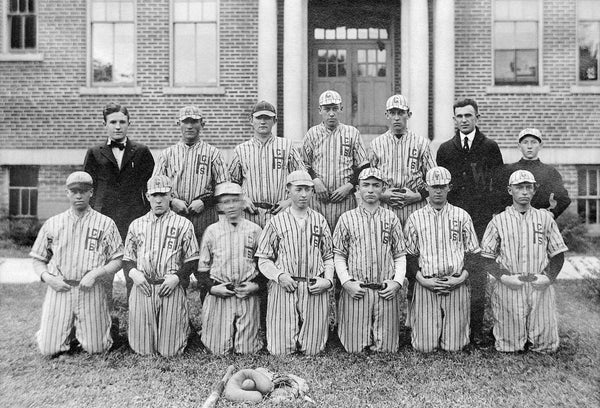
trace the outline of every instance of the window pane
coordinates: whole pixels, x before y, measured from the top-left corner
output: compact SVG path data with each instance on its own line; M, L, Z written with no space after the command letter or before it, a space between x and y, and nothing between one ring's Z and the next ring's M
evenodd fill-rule
M366 64L358 64L358 68L357 75L360 76L365 76L366 72Z
M317 39L324 39L325 33L324 29L320 28L318 28L314 30L314 38Z
M513 0L514 5L511 10L515 20L537 20L539 12L539 4L538 0Z
M372 39L378 39L379 35L379 30L376 28L369 28L369 38Z
M338 76L343 77L347 76L346 75L346 68L345 64L342 64L338 65Z
M202 4L202 2L197 0L191 0L189 3L189 21L203 21Z
M515 49L515 38L514 34L515 30L515 23L511 22L496 22L494 25L494 49Z
M134 19L134 11L133 2L129 1L125 1L121 3L121 20L124 21L133 21Z
M495 0L494 5L494 19L497 20L505 20L509 19L510 0Z
M36 187L38 184L38 177L39 169L34 166L14 166L10 168L9 181L9 186L14 187Z
M318 55L318 61L321 62L325 62L327 58L327 50L323 49L320 49L317 51Z
M113 1L107 1L106 4L106 12L107 20L112 21L116 21L120 20L120 6L119 2Z
M22 17L18 16L9 16L11 27L10 26L11 34L11 49L19 49L23 48L22 35L23 28L22 25Z
M14 12L18 11L18 7L19 1L17 0L10 0L10 4L9 9L10 12Z
M20 200L19 202L20 197L19 190L17 189L10 189L9 194L9 214L12 215L20 215Z
M346 39L346 28L344 27L337 27L336 30L336 38L341 40Z
M29 0L28 5L29 3L28 11L32 13L34 13L36 11L35 6L35 0Z
M196 54L198 57L198 64L196 69L197 73L197 77L196 81L203 84L216 84L217 78L217 58L216 35L216 24L197 24L197 34L196 43L197 47Z
M195 82L195 72L196 68L194 51L195 53L195 35L194 24L187 24L181 23L174 26L174 39L175 43L174 50L174 82L177 84L187 84Z
M585 200L588 202L589 208L588 219L589 223L594 224L598 222L597 211L597 207L598 201L596 200Z
M19 11L22 12L26 12L27 10L27 0L20 0L19 3Z
M173 17L175 21L187 21L188 19L188 5L187 1L183 0L174 0L174 17Z
M132 83L134 80L134 27L133 23L123 24L115 24L115 35L114 60L113 81L120 83Z
M29 190L25 189L21 189L21 214L24 215L29 215Z
M578 13L578 18L584 20L596 20L600 19L600 2L597 0L579 0L577 5Z
M590 195L594 196L598 195L598 175L596 170L589 170L588 173L589 186L589 190L588 195Z
M376 76L376 65L374 64L368 64L367 67L367 76L374 77Z
M347 33L347 39L357 39L357 29L355 28L348 28Z
M517 22L515 26L515 48L520 49L531 49L538 48L538 36L537 23L533 22Z
M369 30L360 28L359 30L358 28L358 39L367 39L368 37L368 31Z
M586 170L582 169L581 169L577 171L578 189L578 196L583 196L587 195L587 174Z
M35 48L36 44L36 16L27 16L25 19L25 48Z
M377 61L381 63L385 63L386 61L386 51L385 49L383 50L378 50L377 53Z
M34 189L30 191L30 215L35 216L37 216L37 211L38 193L37 189Z
M515 68L514 64L515 64L514 58L515 54L514 51L495 51L495 58L494 69L495 79L496 83L502 83L511 82L515 81L515 74L514 72Z
M328 76L326 74L327 71L326 70L327 67L326 64L321 63L319 64L318 65L318 76L320 77L324 77Z
M106 19L106 3L102 1L96 1L92 3L92 20L97 21L105 21Z
M537 58L537 50L518 50L516 53L516 73L518 82L537 82L538 63Z
M328 39L335 39L335 30L333 29L328 29L326 30L325 31L325 38Z
M579 79L583 81L590 80L598 80L598 55L600 36L600 24L596 22L593 23L580 23L578 35L579 55Z
M376 50L372 49L369 49L368 52L367 61L371 63L374 62L376 62Z
M212 21L216 22L217 20L217 6L216 1L212 0L208 1L204 1L203 15L204 21Z
M381 64L379 64L378 67L377 76L381 77L385 77L386 75L386 66Z
M113 24L101 23L92 25L92 43L93 77L94 82L112 82L113 78L113 46L114 42L113 35Z
M381 39L388 39L388 36L387 29L380 29L380 33L379 34Z
M358 50L357 53L357 61L360 63L366 62L366 50Z

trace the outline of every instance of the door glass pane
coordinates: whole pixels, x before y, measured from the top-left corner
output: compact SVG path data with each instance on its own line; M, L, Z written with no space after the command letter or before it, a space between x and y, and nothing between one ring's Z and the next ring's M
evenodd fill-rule
M357 59L358 63L362 63L366 62L366 50L365 50L359 49L361 50L357 50Z
M318 62L325 62L327 59L327 50L323 49L319 49L317 52L318 58Z
M368 53L367 60L370 63L376 62L377 60L376 54L376 50L372 49L370 49L366 52Z
M346 68L345 64L342 64L338 65L338 76L341 77L345 77L346 75Z
M386 62L386 51L385 49L383 50L378 50L377 53L377 62L384 63Z
M368 64L367 69L367 76L371 76L372 77L377 76L376 71L376 65L374 64Z
M346 50L337 50L337 59L338 63L343 63L346 59Z
M319 65L318 63L318 76L321 77L326 77L327 75L327 65L325 64L320 63Z
M386 75L386 66L381 64L379 64L378 67L377 76L381 77L385 77Z

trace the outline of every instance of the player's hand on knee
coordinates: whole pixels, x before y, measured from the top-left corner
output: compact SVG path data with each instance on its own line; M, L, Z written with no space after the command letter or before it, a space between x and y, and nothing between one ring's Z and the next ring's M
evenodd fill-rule
M502 283L508 287L509 289L516 290L520 289L524 284L524 282L520 280L518 275L502 275L500 278L501 283Z
M229 282L225 282L227 283L223 283L216 285L214 285L210 288L209 293L213 295L218 297L225 298L230 297L236 295L236 293L232 287L232 284Z
M65 292L71 290L71 286L64 282L62 277L55 276L45 272L42 275L43 281L47 283L51 288L57 292Z
M253 282L244 282L237 286L234 290L235 294L237 298L241 299L245 299L257 292L259 290L259 286L257 283Z
M279 275L278 281L279 285L283 287L287 292L294 292L297 288L297 282L293 280L291 276L287 273L283 273Z
M142 272L134 268L129 271L129 276L133 281L135 286L140 289L145 296L151 296L151 290L150 286Z
M159 290L159 296L162 297L167 297L171 295L179 283L179 278L177 275L173 274L168 274L164 276L165 281L162 284Z
M326 188L324 184L320 178L315 178L314 180L313 178L314 187L314 191L316 196L319 201L322 201L327 202L329 199L329 195Z
M337 189L331 194L330 201L333 203L337 203L343 201L351 192L354 187L351 183L346 183Z
M309 293L313 295L321 294L321 293L325 292L331 288L333 284L332 283L329 279L327 279L320 277L315 277L315 282L311 284L309 284L308 289Z
M379 291L378 292L379 296L385 299L385 300L389 300L395 297L402 287L399 283L393 280L384 280L385 286L385 288Z
M175 198L173 198L171 202L171 206L173 210L174 211L179 214L187 214L188 212L188 208L186 204L183 200Z
M201 213L204 209L205 207L204 202L200 199L196 199L191 202L191 203L187 208L188 212L197 214Z
M545 275L541 274L537 274L535 275L537 279L531 282L532 287L535 289L539 290L543 290L547 288L551 283L550 279Z
M244 197L244 208L243 206L244 211L245 211L253 215L257 214L257 210L253 203L251 199L247 197Z
M346 282L345 282L343 286L344 290L354 299L359 299L363 298L367 290L359 285L363 282L354 280L350 280Z

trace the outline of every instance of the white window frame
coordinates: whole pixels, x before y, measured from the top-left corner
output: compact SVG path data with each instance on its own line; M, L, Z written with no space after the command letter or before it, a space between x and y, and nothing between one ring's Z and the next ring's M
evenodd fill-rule
M577 213L581 216L579 213L579 201L582 200L586 202L585 214L583 216L585 225L588 229L596 232L600 232L600 166L578 166L577 171L577 194L578 192L577 198L578 202L577 209ZM590 200L596 200L596 223L588 223L589 206L586 203ZM589 195L590 188L588 174L592 171L596 171L596 195ZM579 195L579 184L581 180L579 180L579 171L585 171L586 177L586 195Z
M486 94L545 94L550 93L550 86L544 85L543 54L544 56L543 43L544 24L543 7L543 0L536 0L538 4L538 85L527 84L521 85L516 84L506 85L495 85L495 47L494 49L495 40L494 36L496 19L495 16L495 6L496 0L493 0L491 7L491 66L492 70L491 77L491 85L487 87Z
M41 0L35 0L36 9L35 13L36 17L36 49L14 50L10 50L10 35L8 27L8 14L9 0L0 0L0 18L1 20L0 27L2 27L2 38L0 46L0 61L44 61L44 54L39 51L40 40L39 36L40 16L39 11Z
M574 82L575 84L570 87L570 92L574 94L600 94L600 71L599 74L599 78L595 81L581 81L579 78L579 69L580 65L578 36L579 34L579 25L580 21L600 21L600 20L579 20L579 13L580 1L578 0L575 3L575 13L576 19L575 23L576 29L576 36L574 42L574 48L576 51L576 59L577 57L576 68L574 78Z
M137 39L137 31L138 23L137 18L138 0L132 0L134 9L133 13L134 35L133 39L134 51L133 62L134 68L134 80L132 84L115 83L97 84L93 84L92 41L92 6L93 0L87 0L86 23L86 86L80 87L79 91L80 95L137 95L142 94L142 88L138 86L137 57L138 48Z
M220 86L221 81L220 70L221 55L220 48L221 43L220 32L220 20L221 0L216 0L216 85L205 85L201 84L193 85L174 85L174 53L175 55L174 46L174 0L169 0L169 86L163 88L163 94L176 94L180 95L191 94L225 94L226 91L224 87Z
M37 218L39 214L39 166L37 169L37 186L11 186L9 181L9 194L8 200L9 208L9 217L14 218ZM24 190L29 190L29 198L32 190L37 192L36 203L36 214L31 214L31 197L29 200L29 214L22 214L22 207L21 192ZM11 204L10 197L10 191L18 191L18 200L19 214L11 214L10 211ZM23 166L9 166L9 180L12 172L17 170L17 167L21 167ZM24 166L27 167L36 167L34 166Z

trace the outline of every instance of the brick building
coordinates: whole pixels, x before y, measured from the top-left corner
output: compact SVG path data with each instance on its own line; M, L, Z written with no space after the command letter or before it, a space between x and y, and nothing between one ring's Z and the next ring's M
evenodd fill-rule
M480 129L500 143L506 163L518 160L516 136L523 127L538 127L546 134L541 160L556 165L564 177L573 200L571 210L579 213L593 230L600 230L600 85L598 77L598 55L600 40L600 0L79 0L0 0L0 214L46 218L67 206L62 181L69 172L81 167L87 147L105 140L100 109L110 100L129 107L132 118L129 136L148 145L155 155L180 138L175 118L178 108L188 103L200 106L206 117L205 139L223 150L227 158L233 147L251 135L248 113L258 98L275 102L279 112L278 135L300 142L305 131L318 121L316 100L323 89L334 88L341 92L345 102L344 121L358 126L367 141L385 130L384 104L388 95L399 91L408 97L413 113L409 126L438 145L453 135L452 104L457 98L472 97L481 105Z

